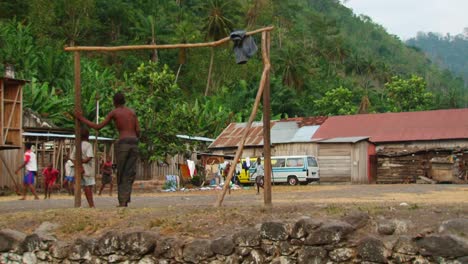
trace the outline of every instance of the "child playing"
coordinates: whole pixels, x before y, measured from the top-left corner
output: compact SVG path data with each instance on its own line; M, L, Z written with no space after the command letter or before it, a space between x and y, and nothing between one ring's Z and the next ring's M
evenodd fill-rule
M86 128L81 128L81 136L82 144L81 142L82 151L81 156L82 154L82 165L83 171L82 176L82 180L81 184L83 188L84 192L90 208L94 208L95 207L93 199L93 194L92 190L95 183L95 177L94 162L92 162L93 157L94 157L92 144L88 141L89 135L89 130ZM75 155L76 149L74 149L72 153L71 158L73 160L75 159Z
M44 199L45 199L49 198L50 200L52 190L57 178L59 175L59 171L53 168L53 166L51 163L42 171L42 175L44 176L44 184L45 194Z
M74 194L74 180L75 182L74 175L74 165L71 159L67 159L67 161L65 164L65 173L64 186L66 186L67 190L70 195Z
M109 157L108 155L106 161L101 164L102 182L101 187L99 191L98 195L101 195L104 188L106 184L110 184L110 191L109 195L112 196L112 190L113 186L112 179L112 163L110 155Z
M15 172L16 175L22 168L26 168L26 172L23 179L23 197L19 200L25 200L26 198L27 189L29 188L37 201L39 198L35 190L34 185L34 180L37 173L37 162L35 153L31 151L32 144L30 143L25 143L25 148L26 150L24 156L24 162Z

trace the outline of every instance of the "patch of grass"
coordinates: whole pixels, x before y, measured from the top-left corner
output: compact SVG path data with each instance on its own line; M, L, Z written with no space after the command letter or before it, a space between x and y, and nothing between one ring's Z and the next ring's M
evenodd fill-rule
M419 204L411 204L408 208L408 210L416 210L421 208L417 205Z
M326 213L330 215L339 215L343 214L344 210L343 208L333 204L329 204L325 209Z

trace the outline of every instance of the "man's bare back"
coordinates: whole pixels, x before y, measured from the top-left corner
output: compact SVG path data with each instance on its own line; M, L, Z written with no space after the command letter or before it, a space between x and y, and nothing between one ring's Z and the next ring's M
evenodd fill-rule
M119 139L128 138L139 138L139 126L136 115L134 111L124 106L119 106L109 113L109 118L114 120L116 126L119 132Z

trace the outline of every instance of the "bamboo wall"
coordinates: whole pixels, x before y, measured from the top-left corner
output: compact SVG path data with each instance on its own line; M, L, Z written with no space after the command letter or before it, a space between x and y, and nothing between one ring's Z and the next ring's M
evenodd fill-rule
M15 188L14 180L20 186L22 186L23 177L22 173L14 174L15 170L21 165L22 158L22 154L23 150L21 149L14 149L10 150L4 150L0 151L0 155L1 155L6 164L0 161L0 188ZM11 173L10 175L9 170Z

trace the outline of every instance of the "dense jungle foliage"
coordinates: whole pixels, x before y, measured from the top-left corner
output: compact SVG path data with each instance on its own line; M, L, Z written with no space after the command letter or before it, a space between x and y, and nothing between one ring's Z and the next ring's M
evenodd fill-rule
M468 27L465 29L463 34L458 34L454 36L450 35L443 35L436 33L428 32L430 33L419 33L415 38L409 39L406 43L408 45L416 47L427 53L433 62L463 78L465 80L465 84L468 84Z
M337 0L64 0L0 0L0 68L5 63L14 64L18 77L32 81L25 89L25 105L62 127L73 127L73 118L69 113L73 108L73 54L64 52L64 46L111 46L155 43L159 44L192 43L219 40L236 29L252 30L273 25L271 53L272 66L271 81L271 105L273 118L420 110L464 107L468 101L467 87L462 81L433 63L419 49L406 46L397 36L387 34L383 27L373 22L369 17L356 15ZM143 153L150 161L181 150L176 134L216 137L228 123L245 121L249 117L263 68L260 51L245 65L236 65L231 43L222 47L190 49L104 53L91 52L82 53L81 70L83 113L92 121L96 115L96 100L100 99L101 116L112 108L112 95L118 90L127 92L128 106L135 108L144 129ZM102 134L112 136L115 131L107 128ZM260 34L254 38L260 46Z

